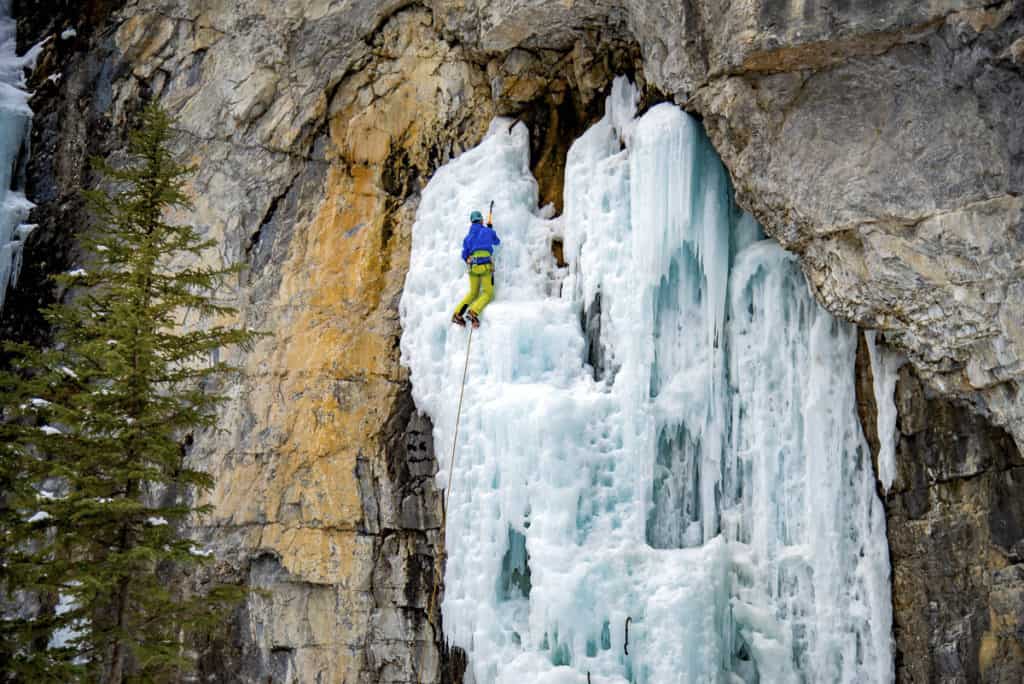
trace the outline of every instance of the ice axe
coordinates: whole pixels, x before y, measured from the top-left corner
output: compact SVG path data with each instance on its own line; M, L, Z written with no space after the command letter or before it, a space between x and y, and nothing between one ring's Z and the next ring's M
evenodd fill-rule
M491 200L490 202L486 225L490 228L493 228L493 216L494 200ZM493 283L493 275L496 270L496 263L492 254L491 269L492 285Z

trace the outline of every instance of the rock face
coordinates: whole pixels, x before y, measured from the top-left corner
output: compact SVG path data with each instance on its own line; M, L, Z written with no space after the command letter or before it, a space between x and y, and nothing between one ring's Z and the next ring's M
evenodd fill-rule
M897 451L898 474L892 490L885 498L893 563L894 622L898 649L897 669L901 681L1015 682L1024 680L1024 502L1019 495L1024 481L1024 461L1010 436L974 414L929 393L908 365L901 371L896 393L899 413Z
M459 145L479 137L494 113L483 73L432 33L430 14L414 9L386 19L388 7L347 16L312 7L297 17L288 5L267 3L264 16L239 14L226 2L220 10L174 19L163 13L136 13L119 27L117 38L139 81L150 82L181 115L183 147L197 164L195 220L223 240L229 257L245 259L250 266L236 292L251 326L274 333L243 359L246 369L223 416L226 435L197 435L191 456L218 474L218 486L209 498L216 511L197 532L244 583L270 591L250 598L238 627L240 673L224 671L225 658L207 657L212 677L253 681L435 682L440 670L439 638L427 616L433 586L439 523L430 427L414 414L405 371L399 366L397 302L404 279L418 184Z
M894 394L898 417L894 439L897 473L888 493L879 488L886 509L890 548L897 679L906 682L1016 682L1024 679L1024 582L1024 506L1019 495L1024 462L1011 436L975 413L930 391L910 365L901 367ZM858 400L866 434L875 454L879 449L871 371L866 345L858 348Z
M107 107L113 87L115 48L109 34L103 31L115 3L97 2L87 10L69 5L57 8L41 0L22 0L14 3L15 16L21 17L17 28L20 51L49 36L29 85L35 94L31 103L34 111L29 154L25 161L26 191L38 205L31 220L39 225L28 243L17 289L10 292L0 318L0 338L41 339L47 332L39 309L52 302L54 294L47 280L51 273L65 270L77 254L73 234L80 224L84 202L78 190L92 182L87 163L90 156L106 156L121 146L124 140L107 116ZM60 35L69 25L76 19L77 35L65 38ZM59 78L45 78L60 73Z
M938 14L912 31L889 36L890 45L874 48L861 40L861 53L823 69L718 78L696 95L697 107L706 113L710 134L733 173L740 198L786 247L802 255L807 275L826 307L860 324L889 331L927 381L946 394L959 396L1012 432L1020 444L1024 434L1019 393L1022 317L1017 291L1020 287L1022 146L1024 134L1017 111L1024 100L1024 80L1009 48L1024 29L1024 4L1009 3L989 8Z
M157 98L179 117L179 153L196 164L194 211L183 217L223 243L221 257L248 264L232 295L250 326L275 333L239 361L246 371L230 385L220 433L193 435L190 456L216 475L215 512L196 533L217 552L217 573L271 592L253 594L222 641L208 646L200 662L205 675L227 682L435 682L452 669L430 601L441 546L430 427L415 412L399 356L397 311L419 191L437 166L478 140L495 113L520 117L532 127L535 169L544 199L559 206L565 149L602 108L601 94L616 73L628 72L646 85L648 100L674 99L701 116L732 174L740 201L788 248L798 253L819 299L832 311L865 327L881 328L913 361L900 379L899 475L888 504L900 675L904 681L1019 681L1024 666L1018 451L1024 437L1022 298L1024 145L1024 1L972 0L813 2L790 0L428 0L420 4L399 0L156 0L142 3L93 0L87 9L22 0L23 43L75 25L80 35L69 42L52 39L35 74L37 118L29 190L40 206L21 285L3 319L4 333L33 337L45 274L75 261L73 234L80 212L75 188L89 181L86 154L116 152L131 116L144 98Z

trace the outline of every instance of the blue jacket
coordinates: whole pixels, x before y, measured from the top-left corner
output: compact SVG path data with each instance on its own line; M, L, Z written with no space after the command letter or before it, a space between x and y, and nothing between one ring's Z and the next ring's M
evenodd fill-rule
M500 240L493 229L480 223L473 223L470 228L468 233L464 239L462 250L462 260L465 261L474 252L483 250L493 254L493 247L500 244Z

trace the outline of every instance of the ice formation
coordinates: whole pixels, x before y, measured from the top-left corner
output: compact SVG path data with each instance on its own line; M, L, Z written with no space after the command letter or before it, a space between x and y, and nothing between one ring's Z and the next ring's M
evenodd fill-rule
M855 330L815 305L796 262L734 205L728 176L696 121L671 104L658 105L637 119L634 87L621 78L615 82L605 117L573 144L567 160L564 214L537 209L538 189L530 173L528 132L523 125L497 119L481 144L439 169L424 191L413 231L411 262L401 306L403 360L410 367L415 403L433 419L435 443L447 467L468 333L448 321L466 283L458 252L470 211L495 200L495 225L503 243L497 253L496 296L473 337L455 468L438 473L439 486L453 480L448 508L443 619L446 638L467 651L475 682L508 684L726 682L885 682L893 680L888 558L883 515L854 403ZM551 256L551 239L562 238L569 267L558 270Z
M8 286L16 284L24 241L33 227L23 223L33 205L28 201L23 193L15 188L21 183L19 165L24 163L25 149L32 113L28 105L29 94L25 91L24 70L33 64L38 53L38 46L20 58L16 52L16 21L11 17L10 0L0 0L0 311L2 311Z
M878 472L879 480L886 492L890 489L896 473L895 448L897 409L893 398L899 369L906 361L906 357L897 352L880 347L876 341L877 331L866 331L866 338L869 354L873 380L873 390L877 412L877 430L880 446L878 457Z

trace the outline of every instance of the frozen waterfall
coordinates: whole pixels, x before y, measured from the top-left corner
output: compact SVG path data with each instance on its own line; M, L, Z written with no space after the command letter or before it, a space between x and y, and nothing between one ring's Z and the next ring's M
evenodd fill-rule
M439 458L447 466L468 332L448 321L466 286L459 251L470 211L496 201L495 225L503 242L497 254L496 296L473 339L446 530L447 560L443 614L446 637L467 651L476 684L586 684L696 682L887 682L893 679L888 557L882 508L854 404L855 330L816 306L796 262L735 206L727 174L697 122L672 104L658 105L637 119L634 87L619 78L608 100L605 117L573 144L567 162L564 216L537 210L538 188L530 173L528 133L522 124L497 119L483 142L439 170L424 191L413 233L411 262L401 306L403 359L411 370L415 404L432 417ZM550 253L552 239L563 238L568 268L558 269Z
M10 11L11 0L0 0L0 311L2 311L8 287L15 285L20 267L22 245L33 226L24 224L32 205L18 188L20 181L19 164L24 163L27 139L32 113L28 105L30 94L25 91L24 69L34 63L39 50L39 45L21 58L16 53L16 22Z

